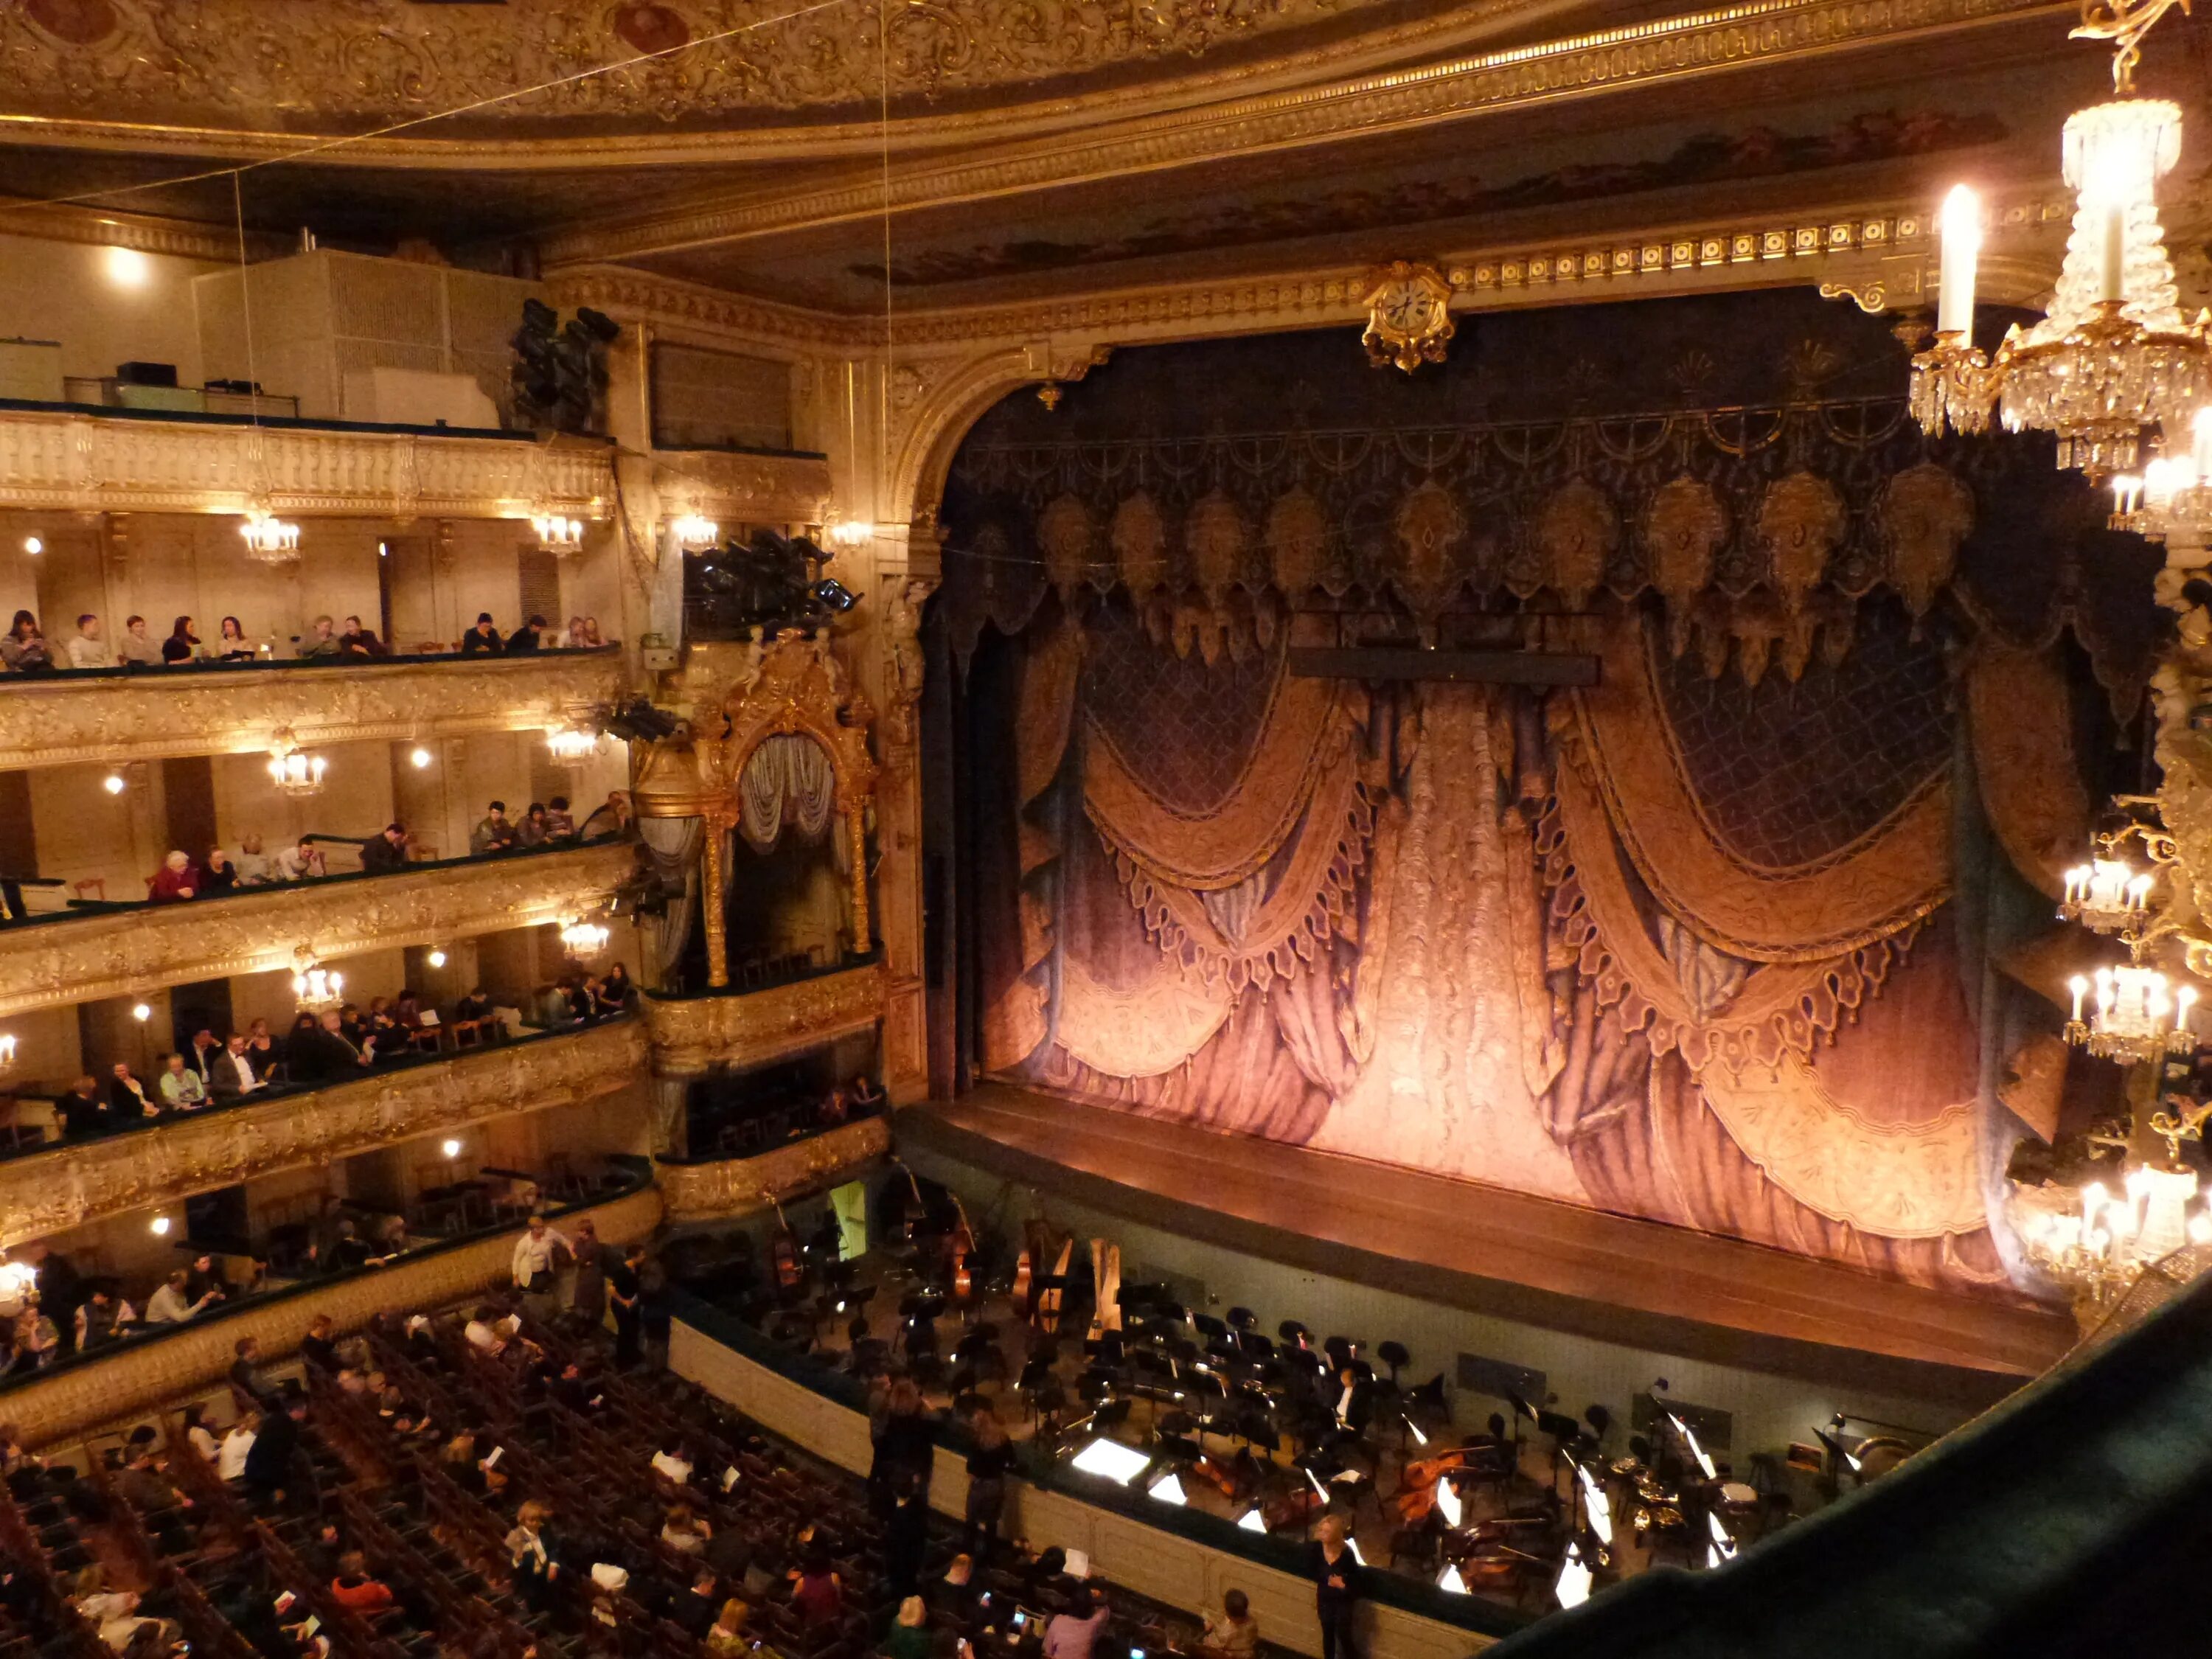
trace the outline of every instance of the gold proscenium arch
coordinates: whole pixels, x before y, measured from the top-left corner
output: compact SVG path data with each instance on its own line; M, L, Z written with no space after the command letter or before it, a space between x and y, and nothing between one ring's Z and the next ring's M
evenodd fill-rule
M867 739L874 710L834 657L829 640L787 629L747 660L720 698L705 700L688 733L647 745L634 785L635 808L643 817L701 818L704 832L703 916L710 989L728 984L728 953L723 911L724 842L742 816L740 787L745 767L765 738L781 733L802 734L820 745L829 756L849 851L854 947L866 951L872 941L866 846L866 817L878 776Z

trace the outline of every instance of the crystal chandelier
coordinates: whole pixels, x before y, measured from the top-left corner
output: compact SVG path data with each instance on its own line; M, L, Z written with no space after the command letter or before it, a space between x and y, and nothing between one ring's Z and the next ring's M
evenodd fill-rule
M2099 968L2094 978L2076 974L2069 981L2074 1011L2063 1033L2068 1040L2094 1055L2130 1064L2154 1061L2168 1053L2185 1054L2193 1052L2197 1040L2189 1023L2198 994L2185 985L2176 993L2163 971L2133 964ZM2087 1001L2094 986L2094 1001Z
M327 758L287 745L281 745L274 750L267 769L278 791L290 797L307 798L320 793L327 767Z
M873 526L866 520L846 520L833 514L826 522L823 538L833 547L848 550L857 548L868 541L873 533Z
M319 965L309 952L303 949L295 954L296 968L291 981L297 1007L301 1012L319 1012L340 1007L343 1002L343 975Z
M2047 315L2027 328L2014 325L1991 359L1972 344L1974 269L1980 240L1978 201L1961 186L1944 204L1936 341L1912 360L1911 411L1926 431L1984 431L1993 404L2007 431L2048 430L2057 437L2057 464L2100 477L2134 469L2146 428L2178 432L2208 387L2208 316L2184 319L2156 208L2155 183L2179 158L2181 109L2172 101L2130 97L2141 37L2174 0L2152 0L2135 9L2119 5L2091 4L2075 36L2121 41L2113 68L2117 99L2076 112L2063 127L2063 173L2077 199L2063 267Z
M249 508L240 532L246 544L249 554L258 562L283 564L300 558L300 526L276 517L260 506Z
M717 546L720 536L719 524L695 513L688 513L673 520L671 528L677 543L685 551L703 551Z
M2057 913L2062 919L2078 922L2101 935L2124 935L2139 930L2148 917L2148 901L2154 877L2138 872L2124 859L2101 857L2065 872L2064 895Z
M585 530L584 522L580 519L549 514L533 517L531 522L542 549L559 556L573 555L580 550Z
M556 763L565 767L581 768L595 759L600 750L600 734L590 728L568 724L548 728L546 735L548 748Z
M2154 542L2198 550L2212 544L2212 404L2198 408L2191 422L2191 447L2187 457L2165 453L2148 461L2140 475L2117 475L2111 483L2116 501L2111 527L2136 532Z
M559 936L567 953L571 958L580 961L595 957L605 950L611 938L611 929L604 923L580 918L563 926Z

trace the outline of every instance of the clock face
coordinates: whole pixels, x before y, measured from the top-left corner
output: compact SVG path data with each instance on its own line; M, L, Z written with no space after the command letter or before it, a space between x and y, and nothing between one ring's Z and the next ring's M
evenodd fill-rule
M1426 331L1434 322L1440 307L1436 295L1425 285L1412 281L1390 283L1384 290L1377 301L1376 316L1382 324L1407 336L1416 336Z

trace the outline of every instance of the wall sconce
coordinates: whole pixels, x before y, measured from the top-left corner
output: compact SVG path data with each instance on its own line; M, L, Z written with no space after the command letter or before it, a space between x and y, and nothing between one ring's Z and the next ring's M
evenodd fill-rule
M157 1215L149 1222L149 1230L155 1237L165 1237L170 1232L172 1226L171 1218L166 1215Z
M111 773L103 779L102 788L112 796L119 796L127 787L126 781L121 773Z
M441 948L433 948L427 953L426 961L428 966L434 969L442 969L447 963L447 955Z
M409 757L411 766L417 769L427 769L433 763L434 757L432 751L425 747L418 745L411 750Z
M17 1057L18 1038L13 1033L0 1033L0 1076L3 1076L12 1070Z
M688 513L675 519L671 526L672 532L679 546L685 551L703 551L717 545L720 537L719 524L695 513Z
M42 554L45 550L45 544L42 538L35 534L25 538L22 544L23 551L27 555L35 556Z
M132 1018L138 1023L143 1024L150 1020L153 1012L150 1005L143 1000L134 1003L131 1011Z

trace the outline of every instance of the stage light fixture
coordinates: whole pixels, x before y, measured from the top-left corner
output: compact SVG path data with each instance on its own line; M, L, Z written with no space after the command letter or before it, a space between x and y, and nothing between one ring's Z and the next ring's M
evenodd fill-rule
M848 611L859 603L860 599L834 578L824 578L814 583L810 591L815 599L833 612L842 614Z
M1142 1452L1106 1437L1091 1438L1071 1460L1072 1467L1125 1487L1149 1466L1151 1460Z

